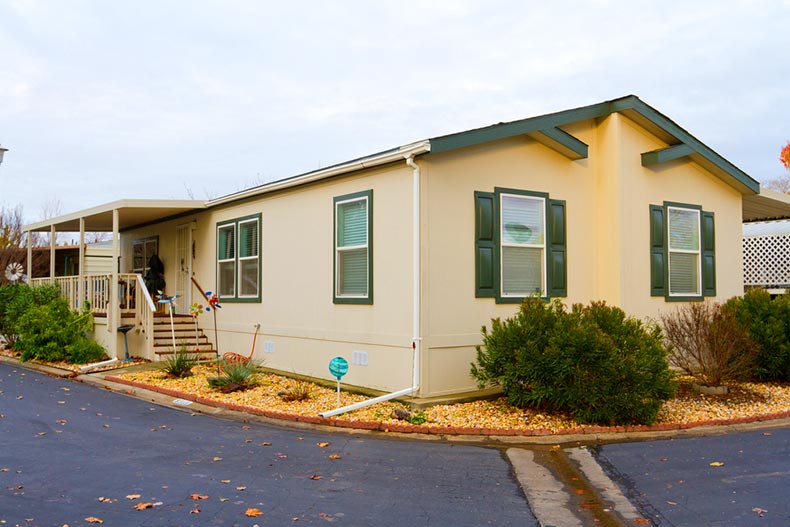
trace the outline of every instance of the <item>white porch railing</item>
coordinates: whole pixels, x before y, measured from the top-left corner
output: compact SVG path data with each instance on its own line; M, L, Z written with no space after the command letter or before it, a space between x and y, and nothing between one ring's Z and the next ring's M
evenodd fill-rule
M58 286L63 297L67 299L71 308L75 310L81 309L85 301L89 303L93 316L106 317L108 321L113 319L110 301L110 286L112 278L111 274L86 275L81 285L79 276L72 276L49 278L37 278L30 280L31 285L44 285L52 283ZM147 359L153 357L153 321L156 306L140 274L118 274L118 288L119 306L121 317L134 316L134 325L140 328L145 336L146 346L145 355Z

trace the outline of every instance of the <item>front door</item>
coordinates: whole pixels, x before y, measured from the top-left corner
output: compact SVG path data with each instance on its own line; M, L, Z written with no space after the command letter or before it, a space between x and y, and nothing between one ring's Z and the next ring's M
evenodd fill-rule
M192 261L191 249L192 245L192 224L186 224L177 227L175 260L176 266L176 281L174 293L179 296L176 302L176 313L181 314L188 314L192 299L191 291Z

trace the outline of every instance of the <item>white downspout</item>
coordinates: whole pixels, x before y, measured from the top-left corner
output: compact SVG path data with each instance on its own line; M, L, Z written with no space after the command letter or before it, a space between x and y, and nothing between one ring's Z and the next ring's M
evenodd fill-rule
M413 169L413 274L413 304L412 337L413 361L413 385L408 388L387 394L368 400L329 411L320 413L320 417L330 417L410 394L415 397L419 388L420 374L421 329L420 325L421 317L421 254L420 231L421 221L420 214L421 198L420 194L421 186L421 177L420 168L414 160L414 154L410 153L405 156L406 163Z

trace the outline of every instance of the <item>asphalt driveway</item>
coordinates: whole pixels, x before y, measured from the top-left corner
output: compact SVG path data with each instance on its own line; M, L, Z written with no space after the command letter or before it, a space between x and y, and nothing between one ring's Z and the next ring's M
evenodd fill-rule
M790 428L775 429L696 438L605 445L592 450L598 462L643 515L658 526L785 527L790 525Z
M469 446L385 440L362 436L298 431L260 424L232 422L164 407L64 379L56 379L0 363L0 522L5 525L76 527L101 520L105 526L272 525L332 524L354 526L538 525L507 462L498 450Z

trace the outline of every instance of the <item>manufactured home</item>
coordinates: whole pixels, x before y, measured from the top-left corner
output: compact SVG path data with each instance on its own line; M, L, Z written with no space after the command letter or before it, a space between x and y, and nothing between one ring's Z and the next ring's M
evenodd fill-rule
M411 393L420 398L458 395L477 388L469 373L482 327L496 317L510 317L525 297L560 298L566 304L603 300L639 317L655 317L680 302L726 299L743 292L741 222L790 214L790 205L761 193L759 183L637 96L629 96L611 101L428 139L211 200L121 200L26 226L27 231L112 231L113 255L120 265L109 274L56 278L76 304L87 298L97 314L96 338L115 356L123 356L123 338L115 329L124 324L136 327L127 335L132 355L157 360L169 347L156 339L157 292L145 286L152 261L162 263L164 293L176 297L175 312L186 316L193 301L205 304L203 291L219 293L221 310L197 317L202 339L220 352L250 353L256 324L261 324L254 356L275 370L331 379L327 366L332 357L345 357L351 366L342 382L383 392Z

